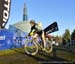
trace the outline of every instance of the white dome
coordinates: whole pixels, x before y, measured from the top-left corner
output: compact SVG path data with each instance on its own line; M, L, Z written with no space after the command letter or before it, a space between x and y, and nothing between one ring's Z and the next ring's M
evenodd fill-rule
M28 32L26 33L30 32L30 27L31 29L30 22L28 21L23 21L19 22L13 25L15 27L18 29L19 29L24 32Z

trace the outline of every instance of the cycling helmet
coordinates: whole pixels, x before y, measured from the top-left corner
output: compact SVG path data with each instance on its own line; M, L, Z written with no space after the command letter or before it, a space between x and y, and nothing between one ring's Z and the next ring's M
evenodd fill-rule
M31 25L31 23L36 24L34 20L31 20L30 23Z

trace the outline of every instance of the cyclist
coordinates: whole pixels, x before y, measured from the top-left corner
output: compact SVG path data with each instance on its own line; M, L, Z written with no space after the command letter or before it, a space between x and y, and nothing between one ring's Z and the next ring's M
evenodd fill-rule
M31 36L36 34L41 37L43 44L43 49L41 49L45 51L46 42L45 39L45 34L43 30L39 28L38 27L38 23L37 23L33 20L30 21L31 29L28 36Z

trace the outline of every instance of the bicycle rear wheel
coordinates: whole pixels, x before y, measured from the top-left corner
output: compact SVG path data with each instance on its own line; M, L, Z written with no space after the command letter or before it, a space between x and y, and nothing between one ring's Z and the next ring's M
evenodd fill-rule
M53 49L52 43L48 40L46 40L46 44L45 49L47 50L44 50L48 53L51 53Z
M34 55L38 53L38 47L36 43L37 42L35 42L31 40L26 40L25 42L24 49L27 54Z

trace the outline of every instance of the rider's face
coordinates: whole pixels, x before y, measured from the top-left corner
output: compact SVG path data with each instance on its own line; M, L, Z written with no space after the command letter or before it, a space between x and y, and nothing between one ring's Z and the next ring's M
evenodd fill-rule
M32 23L29 24L32 26L34 26L34 24Z

